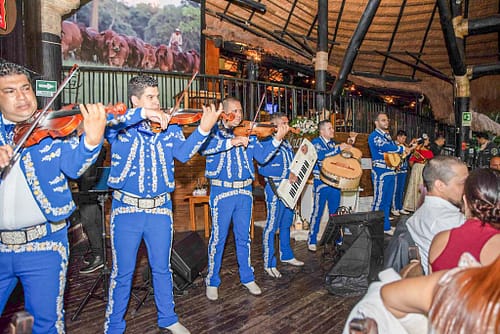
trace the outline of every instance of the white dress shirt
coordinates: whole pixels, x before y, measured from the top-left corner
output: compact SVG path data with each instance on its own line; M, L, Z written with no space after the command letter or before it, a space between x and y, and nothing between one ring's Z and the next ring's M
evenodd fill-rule
M13 166L6 177L0 184L0 230L17 230L23 228L32 226L46 222L47 220L37 204L33 196L22 171L18 160Z
M465 216L457 207L441 197L427 195L422 205L406 222L408 230L419 249L422 265L425 273L428 274L428 254L431 243L436 234L442 231L451 229L462 225L465 221Z

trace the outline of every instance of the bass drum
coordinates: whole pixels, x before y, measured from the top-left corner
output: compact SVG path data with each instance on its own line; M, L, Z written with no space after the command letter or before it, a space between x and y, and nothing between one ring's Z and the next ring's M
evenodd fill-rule
M355 190L358 188L362 174L362 169L358 160L354 158L345 158L340 154L335 156L324 159L320 173L320 179L325 183L333 187L338 188L341 190Z

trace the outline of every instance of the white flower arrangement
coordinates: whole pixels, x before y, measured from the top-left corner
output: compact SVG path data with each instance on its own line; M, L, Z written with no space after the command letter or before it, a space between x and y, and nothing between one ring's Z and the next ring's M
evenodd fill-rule
M293 127L300 129L300 133L301 135L305 134L314 135L318 133L318 122L314 120L308 118L304 116L298 116L294 119L293 119L290 125Z

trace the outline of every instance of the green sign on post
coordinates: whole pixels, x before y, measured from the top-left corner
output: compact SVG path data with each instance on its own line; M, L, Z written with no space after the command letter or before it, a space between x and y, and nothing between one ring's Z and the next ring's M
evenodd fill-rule
M36 96L49 97L51 97L56 93L57 89L57 81L41 80L36 80Z
M471 112L463 112L462 115L462 126L469 126L470 128L472 120L472 116Z

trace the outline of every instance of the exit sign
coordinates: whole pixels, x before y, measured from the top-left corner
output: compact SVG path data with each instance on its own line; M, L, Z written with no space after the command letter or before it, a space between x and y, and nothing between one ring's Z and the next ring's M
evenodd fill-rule
M471 126L472 120L472 116L471 112L463 112L462 115L462 126Z
M49 97L51 97L56 93L57 89L57 81L41 80L36 80L36 96Z

